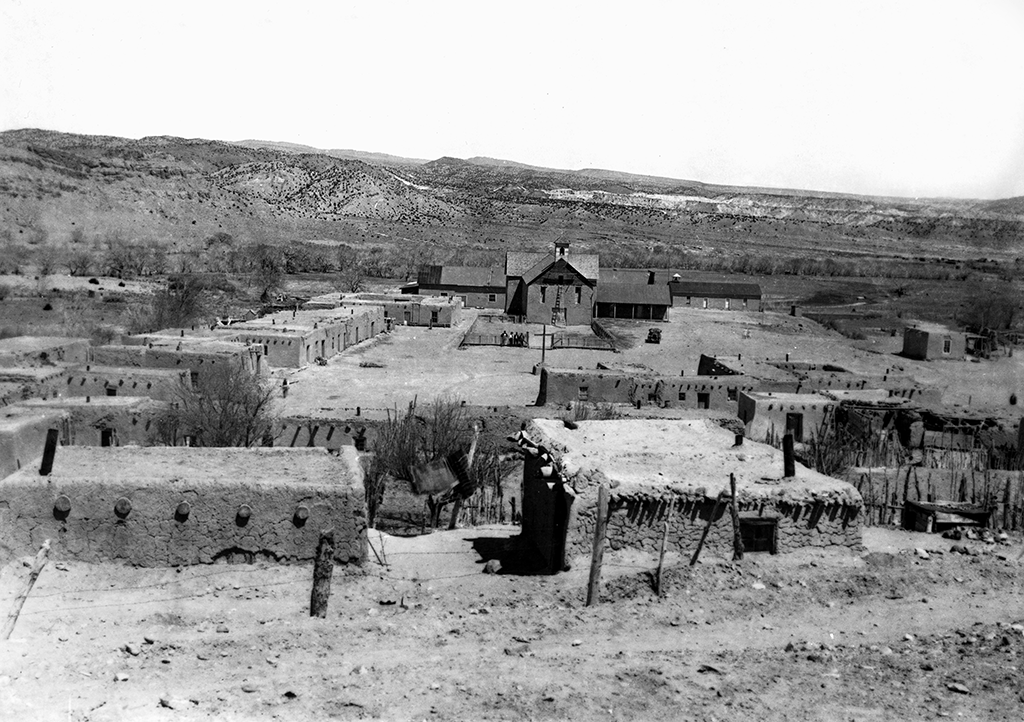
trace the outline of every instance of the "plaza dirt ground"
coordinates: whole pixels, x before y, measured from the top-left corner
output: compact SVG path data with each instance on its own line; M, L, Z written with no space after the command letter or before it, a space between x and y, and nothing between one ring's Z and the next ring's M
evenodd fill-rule
M902 339L876 336L855 343L811 320L782 314L673 308L670 323L615 321L606 324L616 333L628 339L632 346L618 352L572 349L546 351L546 362L549 367L594 369L598 362L643 364L663 375L695 374L701 353L733 358L782 360L788 352L793 360L836 364L855 372L880 376L890 369L898 369L924 384L941 390L945 404L1013 420L1021 412L1008 401L1013 393L1024 400L1024 354L981 361L913 361L897 355ZM453 328L398 327L391 333L352 348L328 361L327 366L312 366L290 375L290 392L281 409L284 414L326 416L353 409L381 410L406 407L413 398L425 400L440 395L458 396L477 406L528 406L536 400L540 379L532 371L541 358L540 349L485 346L460 347L462 337L477 314L472 310ZM661 344L643 343L650 327L663 329Z
M1019 538L1006 547L969 542L977 556L952 554L947 539L895 530L867 529L860 552L807 550L783 556L748 555L741 563L705 556L695 568L670 554L663 598L653 595L649 577L655 561L635 551L606 553L601 604L585 607L587 559L575 559L571 571L551 577L482 574L483 561L502 556L517 528L498 525L401 539L370 534L375 553L362 569L336 569L327 619L308 617L311 570L308 566L218 565L171 569L135 569L112 564L52 563L45 568L8 642L0 642L0 720L378 719L393 720L643 719L879 720L910 719L1020 720L1024 709L1024 615ZM0 569L0 600L6 609L28 570L21 559Z

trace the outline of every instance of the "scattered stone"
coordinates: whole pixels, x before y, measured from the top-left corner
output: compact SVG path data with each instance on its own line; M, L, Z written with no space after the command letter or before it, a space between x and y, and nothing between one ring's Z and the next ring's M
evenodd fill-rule
M571 646L576 647L577 647L581 646L583 642L579 639L576 639L572 641Z
M253 693L257 692L259 688L256 684L252 683L244 683L241 688L243 692L248 693Z
M951 682L946 685L948 690L961 694L970 694L970 690L966 686L959 683Z
M358 666L353 668L351 672L352 675L366 675L369 671L367 667L363 665Z
M114 682L126 682L129 678L127 674L123 672L116 672L114 675Z
M792 641L790 641L786 646L784 651L789 652L791 652L796 651L796 647Z
M143 639L144 643L150 645L155 644L156 640L154 636L148 635L147 635L143 637Z
M224 624L219 624L216 628L216 632L219 633L229 633L229 628Z
M921 664L920 668L924 671L934 671L934 665L929 662L925 662Z
M894 653L892 649L887 646L881 649L881 654L884 656L889 656L893 654Z
M189 707L189 700L175 697L168 694L163 695L165 696L161 696L159 700L160 706L170 709L183 709Z
M298 694L293 691L289 690L282 693L282 698L286 701L290 701L294 700L298 698Z
M69 571L69 568L67 564L63 562L59 562L54 565L54 568L60 571Z
M905 634L904 636L904 640L908 642L913 642L916 640L915 639L914 635L910 634Z
M440 683L435 682L430 685L430 689L433 690L439 690L441 687Z
M916 548L915 553L917 557L923 560L927 560L931 558L927 551L922 548Z
M129 643L124 646L125 652L132 656L137 656L141 653L141 648L135 644Z
M762 590L766 589L766 585L760 582L754 582L752 585L752 589L757 590Z
M483 572L489 574L496 574L500 572L502 567L500 561L495 559L492 559L487 561L483 568Z

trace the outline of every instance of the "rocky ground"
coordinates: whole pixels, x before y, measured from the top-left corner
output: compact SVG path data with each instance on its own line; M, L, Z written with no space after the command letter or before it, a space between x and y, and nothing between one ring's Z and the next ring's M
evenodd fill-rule
M707 557L693 569L671 553L662 599L651 588L653 560L630 551L606 554L601 604L585 607L587 559L577 559L571 571L550 578L482 573L484 560L499 557L516 528L500 525L403 539L372 534L373 560L362 569L336 570L327 619L308 617L311 569L300 566L230 565L167 569L139 569L72 562L52 563L44 570L8 642L0 642L0 718L13 720L362 719L671 719L854 720L917 719L1020 720L1024 711L1024 611L1019 538L1007 546L960 540L972 554L950 553L950 540L895 530L868 529L861 553L806 551L780 556L748 555L740 564ZM6 611L28 568L15 559L0 572L0 601Z

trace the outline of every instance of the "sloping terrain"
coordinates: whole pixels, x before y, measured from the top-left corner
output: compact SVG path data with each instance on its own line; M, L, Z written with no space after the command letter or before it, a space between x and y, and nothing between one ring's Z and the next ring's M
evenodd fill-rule
M318 151L294 144L251 141L236 143L162 136L134 139L66 134L36 129L0 132L0 231L17 241L45 237L62 243L76 227L101 235L118 232L142 240L195 241L221 231L268 242L310 237L349 241L417 244L426 240L451 248L470 244L485 248L541 247L560 236L594 248L684 248L699 252L743 253L757 250L791 256L828 253L870 257L968 258L1021 255L1024 242L1024 209L1019 199L988 201L895 199L813 192L731 187L594 169L564 171L487 158L419 160L351 151Z

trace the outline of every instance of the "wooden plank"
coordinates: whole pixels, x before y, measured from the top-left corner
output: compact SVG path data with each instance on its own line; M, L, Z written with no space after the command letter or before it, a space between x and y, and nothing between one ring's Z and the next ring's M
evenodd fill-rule
M0 633L0 639L7 640L12 633L22 608L47 561L50 548L50 540L46 539L37 553L24 588L19 593L15 599L13 607L9 613L3 629Z
M586 606L591 606L599 601L599 594L600 578L609 508L609 491L603 484L599 489L592 557L588 587Z

